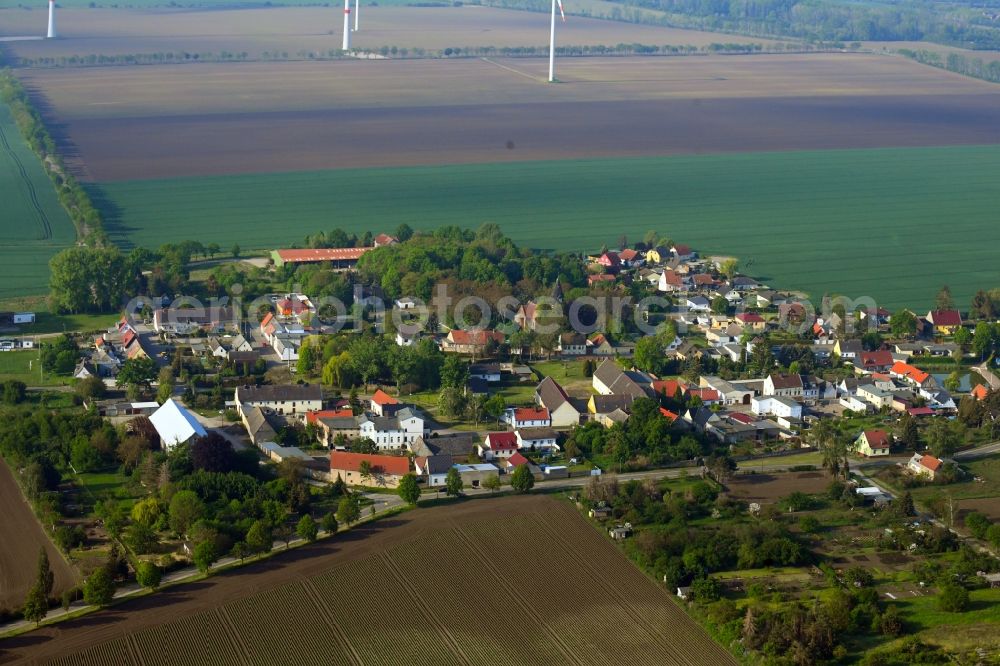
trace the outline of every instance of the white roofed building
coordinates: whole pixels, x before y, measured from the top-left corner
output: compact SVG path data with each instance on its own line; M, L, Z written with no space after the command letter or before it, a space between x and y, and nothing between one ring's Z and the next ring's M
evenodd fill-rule
M149 417L161 440L161 444L165 449L169 449L179 444L185 443L195 436L205 436L208 432L187 409L171 398L162 405Z

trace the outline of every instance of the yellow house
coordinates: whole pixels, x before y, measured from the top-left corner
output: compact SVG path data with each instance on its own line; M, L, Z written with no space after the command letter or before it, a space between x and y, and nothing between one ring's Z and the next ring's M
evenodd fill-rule
M866 430L856 439L854 449L859 454L867 457L882 456L887 456L890 452L890 439L888 434L883 430Z
M957 330L962 327L962 319L958 310L939 310L929 312L926 318L928 322L932 324L935 335L947 336L954 335Z

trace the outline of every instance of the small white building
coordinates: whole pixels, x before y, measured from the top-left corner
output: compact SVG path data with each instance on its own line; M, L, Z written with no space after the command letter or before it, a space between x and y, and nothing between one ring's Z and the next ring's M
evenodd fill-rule
M755 414L798 419L802 419L802 405L786 396L755 396L751 398L751 411Z

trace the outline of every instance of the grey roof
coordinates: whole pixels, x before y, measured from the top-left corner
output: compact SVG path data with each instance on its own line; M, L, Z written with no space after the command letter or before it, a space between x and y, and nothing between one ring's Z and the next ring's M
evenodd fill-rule
M612 395L595 395L592 397L594 404L595 413L600 414L606 414L617 410L628 411L634 401L635 397L629 394L616 394Z
M534 428L522 428L517 431L522 440L527 440L556 439L557 435L556 431L551 428L543 427L538 427Z
M300 401L322 400L322 387L317 384L296 384L294 385L268 385L253 387L246 386L238 388L241 401L251 403L262 402Z
M454 433L429 437L420 437L409 447L417 456L429 456L443 454L464 458L471 454L475 449L478 437L475 433L467 432L463 433Z
M252 406L244 410L248 433L252 441L256 443L260 441L272 441L276 436L276 432L267 419L266 415L260 407Z
M453 464L453 460L451 455L443 454L438 454L425 457L425 471L429 474L443 474L448 472L451 468Z
M623 372L621 368L611 359L605 359L598 367L595 371L593 376L610 388L610 387L618 378Z
M542 406L546 408L551 412L559 407L568 400L568 396L559 384L550 377L545 377L536 389L536 393Z
M406 406L399 409L395 412L396 419L399 421L405 420L411 418L425 419L423 415L417 408L410 406Z

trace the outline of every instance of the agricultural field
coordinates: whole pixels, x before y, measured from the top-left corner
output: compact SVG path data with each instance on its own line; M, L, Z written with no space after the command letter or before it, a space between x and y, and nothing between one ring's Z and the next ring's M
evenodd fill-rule
M610 663L626 658L633 663L692 665L736 663L671 600L669 593L641 573L567 503L544 497L520 497L465 503L407 514L353 529L348 534L203 581L197 594L187 594L187 585L119 605L115 609L6 641L3 658L65 665L109 662L151 666L155 664L390 663L427 664ZM514 639L508 626L473 619L520 617ZM504 552L502 572L497 569L496 552Z
M55 578L53 596L57 597L78 582L78 574L69 564L45 533L16 483L12 472L5 462L0 459L0 505L3 511L2 529L5 536L0 542L0 609L12 609L20 606L34 578L40 549L45 547ZM0 661L3 661L3 651L0 647Z
M623 233L636 240L648 229L656 229L703 251L738 254L746 270L775 287L802 290L817 298L832 291L856 298L872 295L881 306L929 308L941 284L949 284L958 303L968 303L976 289L1000 284L994 249L1000 238L991 186L1000 170L1000 147L798 152L389 169L352 170L108 183L94 188L109 210L109 230L117 242L151 246L185 237L224 244L237 235L247 248L287 243L316 230L337 227L359 233L392 229L404 221L419 230L449 224L475 227L487 221L499 223L506 234L524 246L592 252L603 243L613 245ZM874 234L880 242L859 244L854 240ZM948 234L941 234L941 220L948 220Z
M59 12L59 41L21 41L5 44L12 56L29 59L97 55L120 55L186 51L192 53L246 53L249 60L262 57L307 58L309 53L324 55L341 48L342 24L342 3L321 7L270 7L191 10L187 8L127 9L68 8ZM376 50L383 46L436 51L451 47L547 47L549 23L546 15L469 5L458 7L411 7L361 4L361 30L351 37L353 48ZM560 46L590 46L632 43L699 47L723 42L770 44L771 40L571 16L560 28ZM19 8L0 9L0 37L44 34L48 10L43 4L31 9Z
M847 54L780 55L673 58L561 58L559 85L544 85L545 59L237 63L19 71L76 174L86 182L108 221L108 232L122 247L151 246L186 238L266 249L336 225L352 231L391 229L403 221L416 228L498 222L517 243L536 248L587 250L654 228L711 253L737 255L772 286L803 290L817 297L832 291L853 297L872 296L882 305L924 307L944 282L962 303L977 289L1000 283L990 246L997 241L992 190L1000 162L1000 88L897 58ZM879 243L855 242L878 229Z
M73 243L75 232L72 222L59 203L52 185L38 160L21 136L6 105L0 102L0 200L2 207L0 222L0 261L4 268L4 280L0 281L0 298L41 293L48 289L48 260L57 252Z
M729 495L741 501L768 504L774 503L794 492L809 494L824 493L831 480L830 476L824 471L810 471L806 472L791 472L775 474L755 473L735 476L727 484ZM776 460L784 461L783 457Z

